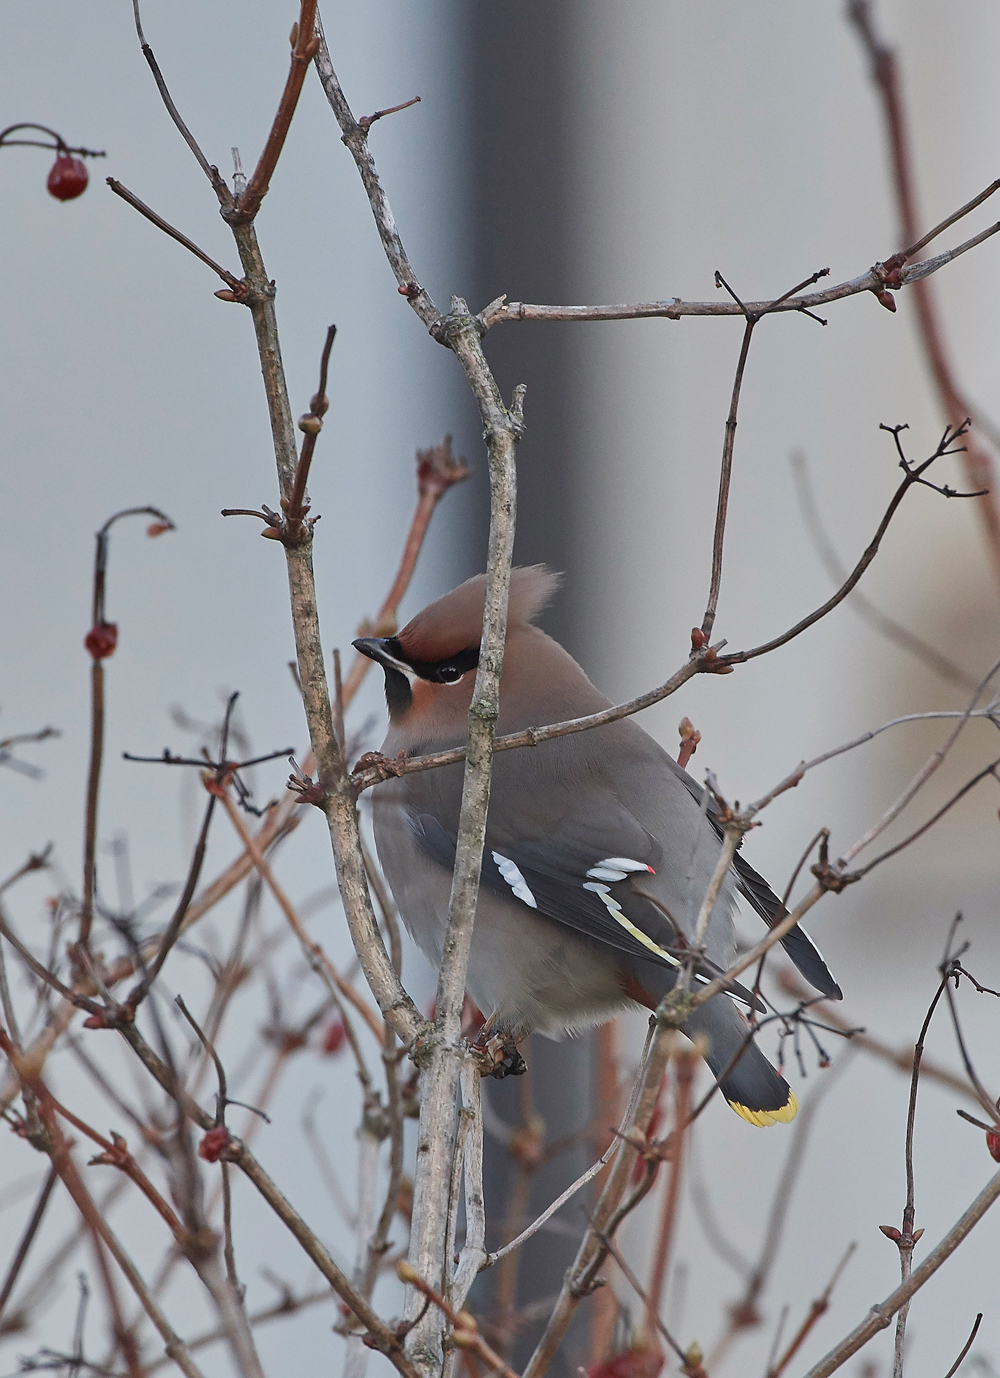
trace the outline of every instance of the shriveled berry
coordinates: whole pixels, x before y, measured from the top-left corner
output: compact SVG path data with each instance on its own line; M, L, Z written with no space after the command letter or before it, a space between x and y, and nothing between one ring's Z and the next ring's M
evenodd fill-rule
M987 1132L986 1138L987 1148L994 1160L1000 1162L1000 1132L994 1130Z
M95 661L104 659L112 655L116 648L118 632L116 624L101 622L92 627L86 636L84 645Z
M62 201L73 199L81 195L87 187L89 178L84 162L67 154L58 156L48 175L47 182L47 189L52 196Z
M204 1160L211 1162L216 1162L229 1144L229 1131L223 1126L218 1126L206 1132L198 1148L198 1155Z
M322 1051L329 1056L334 1056L341 1050L346 1038L346 1031L343 1022L338 1018L331 1022L325 1031L322 1044Z

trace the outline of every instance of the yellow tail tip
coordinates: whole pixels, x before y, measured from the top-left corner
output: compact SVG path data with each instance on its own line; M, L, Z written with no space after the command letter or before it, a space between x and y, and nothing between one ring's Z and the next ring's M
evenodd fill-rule
M734 1101L729 1101L731 1108L747 1122L756 1127L768 1127L776 1123L787 1123L793 1120L798 1110L798 1103L797 1098L793 1090L789 1089L789 1095L785 1105L777 1110L754 1110Z

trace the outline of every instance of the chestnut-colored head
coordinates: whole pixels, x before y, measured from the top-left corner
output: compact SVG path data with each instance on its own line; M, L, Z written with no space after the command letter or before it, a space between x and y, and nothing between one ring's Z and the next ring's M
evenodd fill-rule
M412 701L412 677L436 685L455 685L478 667L485 595L485 575L477 575L421 610L395 637L355 639L354 647L383 666L386 678L386 696L391 718L396 719L407 712ZM508 633L531 623L556 590L561 576L540 565L512 569L508 607Z

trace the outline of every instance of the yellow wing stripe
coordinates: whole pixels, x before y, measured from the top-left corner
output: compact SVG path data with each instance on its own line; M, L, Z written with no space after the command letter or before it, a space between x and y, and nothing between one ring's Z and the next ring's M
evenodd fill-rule
M794 1119L798 1109L798 1102L795 1093L790 1088L788 1100L784 1106L776 1110L753 1110L735 1101L729 1101L731 1108L747 1122L757 1127L768 1127L776 1123L786 1123Z
M589 887L599 894L613 918L632 936L649 950L675 967L680 967L680 961L657 944L644 932L629 920L619 905L603 886Z

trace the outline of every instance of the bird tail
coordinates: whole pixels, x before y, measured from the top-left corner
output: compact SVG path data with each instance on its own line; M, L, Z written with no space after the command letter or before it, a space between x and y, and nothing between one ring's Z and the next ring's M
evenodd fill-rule
M732 1108L750 1124L760 1127L792 1121L799 1107L793 1091L749 1038L750 1025L728 996L718 995L694 1011L683 1030L692 1038L700 1036L709 1043L705 1056L711 1070L720 1081L720 1089Z

